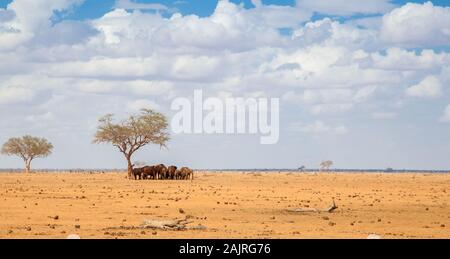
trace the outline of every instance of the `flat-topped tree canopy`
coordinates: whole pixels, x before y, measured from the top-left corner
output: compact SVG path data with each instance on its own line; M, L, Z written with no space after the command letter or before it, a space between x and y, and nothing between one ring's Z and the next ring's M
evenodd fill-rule
M329 160L327 160L322 162L321 162L320 166L320 170L329 170L329 168L333 165L333 161Z
M27 173L30 173L31 163L35 158L40 158L49 156L52 152L53 146L47 139L43 138L35 137L28 135L22 137L16 138L10 138L3 146L1 152L2 154L11 156L13 155L21 157L25 163L25 169Z
M96 134L92 143L109 143L118 148L121 153L123 153L128 163L128 175L131 179L132 168L131 157L137 150L146 145L151 144L156 144L161 147L165 147L170 138L168 131L168 123L166 117L162 114L149 109L142 109L140 114L134 115L130 115L128 118L115 124L113 120L114 114L108 114L100 118Z

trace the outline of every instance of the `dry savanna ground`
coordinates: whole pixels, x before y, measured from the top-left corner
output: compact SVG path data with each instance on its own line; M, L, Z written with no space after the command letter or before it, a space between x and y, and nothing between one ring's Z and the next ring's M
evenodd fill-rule
M365 238L370 234L376 234L384 238L450 238L450 174L386 174L364 173L299 173L277 172L267 173L235 172L197 172L194 180L157 180L137 181L125 179L125 173L69 173L62 174L50 173L29 174L13 173L0 173L0 238L65 238L70 234L76 234L84 238ZM167 220L188 218L188 228L180 230L142 228L141 224L146 220ZM310 208L325 209L331 204L333 196L338 208L332 212L290 212L296 208Z

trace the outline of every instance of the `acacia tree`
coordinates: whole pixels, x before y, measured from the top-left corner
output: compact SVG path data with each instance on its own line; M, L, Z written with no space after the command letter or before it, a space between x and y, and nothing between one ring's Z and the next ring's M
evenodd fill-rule
M40 138L27 135L19 138L12 138L7 141L3 146L1 152L3 154L12 156L13 155L18 156L22 158L25 164L25 172L30 174L31 162L36 158L41 158L49 156L52 152L53 146L49 141L44 138Z
M162 114L149 109L142 109L140 114L136 115L132 115L127 119L114 124L113 119L113 115L109 114L99 119L99 124L93 142L97 144L102 143L110 143L120 151L126 158L128 166L128 177L131 178L133 166L131 160L133 154L139 149L148 144L156 144L165 147L169 139L167 118Z
M325 160L327 161L323 161L320 165L320 169L321 171L324 170L329 170L329 168L333 165L333 161L329 160Z

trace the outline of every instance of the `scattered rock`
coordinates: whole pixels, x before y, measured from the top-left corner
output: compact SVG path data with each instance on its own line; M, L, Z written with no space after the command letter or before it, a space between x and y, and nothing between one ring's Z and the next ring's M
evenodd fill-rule
M335 203L334 199L333 198L332 203L327 209L324 209L310 208L309 205L305 205L305 207L303 208L287 209L288 212L304 213L313 212L318 212L318 213L322 212L326 212L331 213L338 208ZM289 205L288 207L290 207Z
M141 228L161 229L182 230L186 228L186 224L191 223L186 219L177 219L173 220L146 220L141 224Z
M190 229L195 230L206 230L206 227L200 224L199 225L191 227Z

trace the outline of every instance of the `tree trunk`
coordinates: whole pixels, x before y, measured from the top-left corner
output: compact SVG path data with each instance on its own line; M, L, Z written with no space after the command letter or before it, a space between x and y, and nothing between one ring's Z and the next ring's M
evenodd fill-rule
M126 156L127 161L128 165L128 178L131 179L133 178L132 175L133 166L131 162L131 156Z
M31 168L30 170L31 166L31 161L26 161L25 164L25 173L31 173Z

